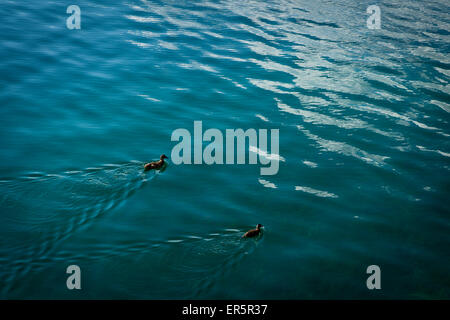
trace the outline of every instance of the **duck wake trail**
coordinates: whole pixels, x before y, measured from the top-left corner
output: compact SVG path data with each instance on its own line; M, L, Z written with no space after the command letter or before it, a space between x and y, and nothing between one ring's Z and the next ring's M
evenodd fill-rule
M138 299L201 299L209 296L219 282L235 271L246 257L251 255L261 243L263 239L242 239L243 229L225 229L214 233L191 235L187 235L167 240L146 241L137 243L111 244L102 244L101 247L87 249L89 253L76 257L78 261L85 259L89 261L101 261L103 272L115 280L109 283L105 290L108 294L118 298L131 297ZM134 274L123 277L123 271L131 266L135 270Z
M88 227L104 214L120 206L148 181L156 177L156 172L143 173L143 163L138 161L131 161L125 163L104 165L80 170L70 170L55 174L33 172L17 178L5 178L0 180L0 222L3 226L5 231L0 240L0 280L2 296L6 296L9 290L17 280L26 276L31 270L35 271L44 266L47 261L51 260L57 245L78 231Z

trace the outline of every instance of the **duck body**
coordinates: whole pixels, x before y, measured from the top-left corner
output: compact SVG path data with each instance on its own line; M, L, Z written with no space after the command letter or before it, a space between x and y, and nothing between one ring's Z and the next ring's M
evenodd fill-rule
M259 223L256 227L256 229L253 229L246 232L242 237L243 238L251 238L259 236L261 233L261 227L264 227L260 224Z
M144 166L144 171L148 171L153 169L158 170L162 168L165 163L164 160L168 157L163 154L162 156L161 154L160 160L148 163L147 162Z

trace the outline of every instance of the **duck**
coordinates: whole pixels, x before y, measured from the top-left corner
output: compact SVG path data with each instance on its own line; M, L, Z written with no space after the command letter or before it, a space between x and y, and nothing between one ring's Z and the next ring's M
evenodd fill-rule
M243 238L251 238L256 237L261 234L261 228L264 226L260 224L257 224L256 227L256 229L253 229L246 232L242 237Z
M146 163L144 166L144 171L148 171L153 169L158 170L162 168L165 163L163 160L169 158L165 155L163 153L160 157L160 160L152 162Z

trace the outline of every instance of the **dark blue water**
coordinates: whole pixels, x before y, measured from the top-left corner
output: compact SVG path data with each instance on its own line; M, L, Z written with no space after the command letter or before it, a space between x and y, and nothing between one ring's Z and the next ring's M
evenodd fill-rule
M2 1L0 68L0 298L233 298L238 299L449 298L450 220L448 207L450 167L450 60L449 3L445 1L381 1L381 30L366 28L367 10L372 1L116 1L112 2L76 1L81 10L81 30L67 29L67 1ZM195 120L203 121L203 128L280 129L280 163L278 175L260 176L260 165L176 165L170 162L163 172L142 172L142 165L163 153L170 155L175 143L170 140L173 130L184 127L192 132ZM82 269L82 290L68 290L66 268L73 263ZM370 265L381 266L381 290L366 289L366 269ZM265 224L264 236L256 240L241 240L242 233L259 223Z

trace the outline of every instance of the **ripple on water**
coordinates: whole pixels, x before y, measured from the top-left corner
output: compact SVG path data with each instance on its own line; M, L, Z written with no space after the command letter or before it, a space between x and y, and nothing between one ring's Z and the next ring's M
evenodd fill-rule
M0 288L22 299L41 287L21 291L20 280L40 281L44 269L55 267L55 262L88 261L97 275L106 274L92 288L93 295L105 293L104 286L111 285L111 297L208 298L239 292L240 276L256 294L251 297L292 298L331 296L365 298L368 293L352 287L355 269L368 259L367 247L379 261L403 271L415 265L414 280L401 274L385 297L406 298L413 294L444 298L450 286L442 281L448 275L442 258L447 255L448 224L449 124L448 4L444 1L382 1L382 29L367 30L365 6L356 1L279 1L166 1L131 0L103 6L82 0L82 29L68 32L60 17L66 8L62 3L6 1L2 27L3 40L1 97L5 102L0 109L2 152L0 188L1 219L0 256ZM221 166L212 175L206 166L179 166L177 175L166 180L159 201L146 199L132 204L126 214L147 232L137 219L153 219L133 211L136 207L165 212L158 221L170 224L191 221L203 231L182 230L189 235L161 234L154 239L137 241L135 232L124 232L127 241L97 241L99 235L86 227L109 228L102 216L122 205L154 175L142 173L142 162L111 163L80 170L77 162L102 163L110 159L169 148L171 130L190 127L193 120L207 120L210 128L266 127L280 129L280 154L270 154L254 145L249 150L267 160L278 159L282 162L277 176L261 177L252 170ZM240 241L241 229L211 231L210 222L228 226L248 217L274 221L280 239L264 249L267 257L277 256L251 271L239 269L244 256L262 242ZM323 276L323 267L340 270L331 287ZM61 163L70 163L63 172L34 172L31 168L50 168ZM195 197L211 184L214 188L207 197ZM93 237L88 243L78 243L73 235ZM55 283L57 299L68 290ZM20 177L9 174L19 170L31 170ZM234 277L222 279L230 269ZM192 180L182 178L194 172ZM119 281L109 285L111 276ZM350 268L341 268L344 260Z
M106 212L120 205L147 182L155 177L156 172L144 173L142 169L143 162L134 162L114 164L77 170L66 171L60 174L47 174L40 172L33 172L21 177L7 180L0 183L2 215L2 222L8 225L8 230L15 230L15 237L20 233L25 240L20 244L16 241L8 241L8 235L4 236L0 250L18 255L14 260L11 256L12 267L5 267L5 271L13 277L24 276L31 266L43 266L57 244L73 235L81 227L86 227ZM26 250L10 250L18 245L23 246ZM27 264L27 268L22 267ZM26 214L27 218L22 217Z

